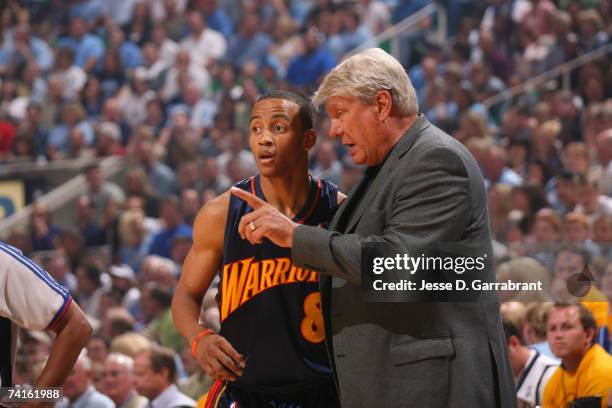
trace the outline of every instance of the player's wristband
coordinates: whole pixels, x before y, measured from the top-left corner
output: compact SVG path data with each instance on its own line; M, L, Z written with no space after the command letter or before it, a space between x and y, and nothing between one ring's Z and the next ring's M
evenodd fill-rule
M191 348L192 354L197 361L197 357L196 350L198 345L200 341L204 336L216 333L213 330L206 328L203 331L198 334L192 344Z

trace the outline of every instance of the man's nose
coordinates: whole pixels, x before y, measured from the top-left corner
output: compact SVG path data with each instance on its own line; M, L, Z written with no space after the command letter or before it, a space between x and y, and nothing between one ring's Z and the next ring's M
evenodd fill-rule
M270 145L272 142L272 133L269 131L266 130L261 133L261 136L259 140L259 145L266 146Z
M330 138L334 138L342 136L343 132L342 128L337 119L332 119L331 122L330 126L329 135Z

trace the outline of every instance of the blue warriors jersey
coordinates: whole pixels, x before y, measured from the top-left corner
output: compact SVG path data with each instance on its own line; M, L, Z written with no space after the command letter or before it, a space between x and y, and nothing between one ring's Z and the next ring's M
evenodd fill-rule
M238 226L242 217L253 210L246 202L231 194L225 233L223 268L221 273L220 296L221 335L225 337L236 350L246 358L246 368L235 384L245 389L264 391L289 391L332 378L324 343L324 330L318 287L318 273L292 264L290 248L282 248L265 239L261 245L253 245L241 238L238 232ZM294 218L294 222L315 226L325 226L332 218L338 206L337 199L338 188L333 184L311 177L311 187L305 206ZM265 200L260 183L260 175L239 182L235 186L252 193Z

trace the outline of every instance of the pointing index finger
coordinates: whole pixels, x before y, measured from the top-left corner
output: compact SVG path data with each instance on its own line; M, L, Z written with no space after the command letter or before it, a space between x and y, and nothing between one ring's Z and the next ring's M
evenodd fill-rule
M235 187L231 187L230 192L234 195L238 197L248 203L253 209L257 209L263 206L267 205L267 203L256 196L248 192L241 189Z

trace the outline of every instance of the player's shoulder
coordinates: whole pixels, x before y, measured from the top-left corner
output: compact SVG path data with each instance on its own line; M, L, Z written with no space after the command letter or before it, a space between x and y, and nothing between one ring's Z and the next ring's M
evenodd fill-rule
M193 224L193 240L195 248L219 247L223 245L223 236L228 215L228 210L230 195L228 190L208 202L201 208Z
M227 216L228 208L231 194L229 190L228 190L206 203L201 209L197 217L195 222L196 224L204 222L225 219Z
M3 265L11 265L11 268L27 268L27 264L25 260L25 257L21 251L17 248L0 241L0 260Z
M225 223L227 219L232 198L231 190L229 189L204 205L201 209L196 219L195 224L216 222ZM234 184L232 187L240 188L249 191L253 182L253 177L248 177Z

